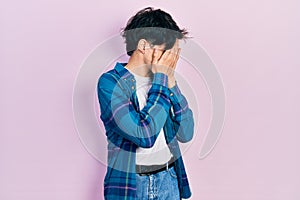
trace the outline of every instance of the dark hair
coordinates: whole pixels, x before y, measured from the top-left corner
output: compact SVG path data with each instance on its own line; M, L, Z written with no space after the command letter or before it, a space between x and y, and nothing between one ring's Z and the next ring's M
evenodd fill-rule
M165 12L160 9L155 9L151 7L148 7L143 9L138 12L128 20L126 27L122 29L121 35L125 39L127 55L131 56L135 50L140 39L144 39L153 45L160 45L165 44L165 50L172 48L175 43L176 39L183 39L187 38L188 32L184 29L180 29L176 23L172 18L171 15Z

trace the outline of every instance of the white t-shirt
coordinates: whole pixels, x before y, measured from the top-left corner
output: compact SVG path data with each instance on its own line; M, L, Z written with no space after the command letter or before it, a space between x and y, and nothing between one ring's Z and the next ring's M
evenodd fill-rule
M166 143L166 142L163 129L161 129L159 134L156 140L154 145L150 148L143 148L141 147L137 148L136 153L136 164L141 165L154 165L163 164L167 162L171 159L172 155ZM152 84L153 77L144 77L136 74L127 68L125 68L133 74L136 80L136 92L138 99L140 109L141 111L146 104L146 103L148 96L148 92Z

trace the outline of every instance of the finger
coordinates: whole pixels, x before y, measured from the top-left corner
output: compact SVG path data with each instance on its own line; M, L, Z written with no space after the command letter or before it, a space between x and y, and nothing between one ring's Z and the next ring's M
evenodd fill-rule
M178 48L176 56L176 64L177 62L178 61L180 56L181 48Z
M154 64L157 64L158 62L158 53L157 49L154 48L152 56L152 62L150 63Z
M168 59L171 54L171 49L169 49L165 51L161 56L162 57L159 59L163 61Z
M178 58L179 57L181 52L181 48L178 48L177 53Z
M176 40L172 48L174 50L174 54L175 52L176 54L179 47L178 40Z
M176 53L173 64L172 65L173 70L175 70L176 65L179 58L179 53L180 55L181 48L178 48L176 52Z
M176 63L176 62L178 59L178 48L174 46L173 49L172 53L174 54L172 55L173 57L172 67L175 67Z

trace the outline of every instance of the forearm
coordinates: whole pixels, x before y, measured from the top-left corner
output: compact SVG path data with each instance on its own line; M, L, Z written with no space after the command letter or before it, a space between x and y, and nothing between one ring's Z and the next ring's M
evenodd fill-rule
M117 88L112 89L105 84L110 77L100 79L98 86L98 95L101 111L101 118L106 128L112 130L116 133L140 146L145 148L153 146L158 134L165 122L171 105L169 98L170 91L168 90L167 83L167 76L161 73L154 74L153 82L148 94L147 103L141 111L137 112L126 94L121 89Z
M168 90L170 90L170 97L172 108L172 116L173 126L177 134L176 133L177 139L181 142L187 142L191 140L193 136L194 132L194 119L192 110L190 109L187 101L183 94L181 92L177 84L176 82L176 85Z

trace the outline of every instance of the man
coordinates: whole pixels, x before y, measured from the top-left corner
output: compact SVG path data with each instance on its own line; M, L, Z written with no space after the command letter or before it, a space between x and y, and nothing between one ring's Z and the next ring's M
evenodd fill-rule
M194 130L193 114L186 99L178 87L174 74L177 61L180 53L179 40L185 38L187 33L184 29L180 29L169 14L159 9L149 7L140 11L129 20L121 35L125 38L127 54L131 57L127 63L121 63L117 62L114 68L102 74L99 79L97 88L102 120L105 126L108 144L108 163L106 175L104 181L104 193L105 199L117 200L146 199L166 199L175 200L191 197L191 192L178 142L187 142L192 139Z

